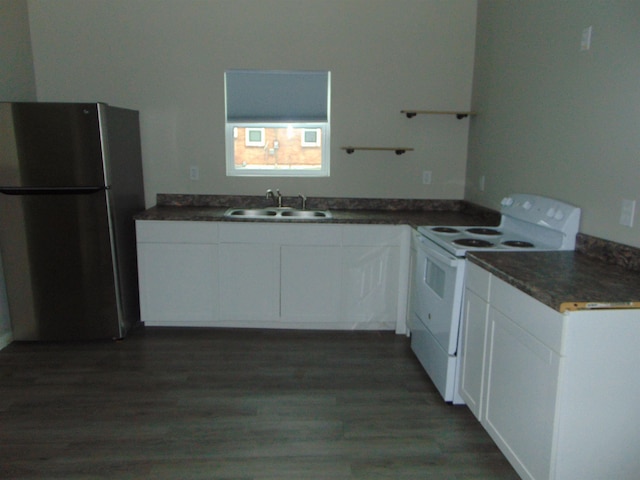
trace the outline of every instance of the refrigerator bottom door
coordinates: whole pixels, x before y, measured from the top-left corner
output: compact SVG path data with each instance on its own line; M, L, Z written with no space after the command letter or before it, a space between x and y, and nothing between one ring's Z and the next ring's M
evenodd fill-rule
M102 190L91 194L51 195L0 195L0 243L14 340L66 340L112 338L121 336L109 221L107 206L107 190Z

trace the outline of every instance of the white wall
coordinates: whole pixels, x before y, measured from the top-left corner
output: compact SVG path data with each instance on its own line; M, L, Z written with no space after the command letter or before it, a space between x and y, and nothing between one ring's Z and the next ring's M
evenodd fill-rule
M559 198L583 207L581 232L640 248L640 215L636 212L634 228L619 225L622 198L640 201L640 1L531 0L505 1L479 0L473 106L480 114L471 121L466 199L497 209L501 197L511 192L531 192ZM580 51L582 31L587 26L593 26L591 50ZM486 175L485 191L479 191L479 178Z
M0 6L0 101L31 101L36 99L35 79L34 79L26 0L3 0ZM0 258L0 349L11 342L11 327L4 278L2 270L2 263Z
M0 101L32 101L36 99L36 91L31 48L27 8L27 0L3 0L0 4Z
M306 194L320 196L421 198L463 198L469 119L459 121L452 117L419 117L409 120L399 113L401 109L468 109L471 97L476 11L476 0L91 0L28 0L38 97L40 101L103 101L140 110L147 204L154 204L157 192L229 194L260 194L268 188L280 188L285 195ZM331 178L320 179L280 179L226 178L224 170L224 120L223 71L232 68L291 69L326 69L332 72L332 149ZM340 146L412 146L416 151L398 157L393 153L363 152L347 155ZM189 181L189 165L199 166L201 180ZM432 170L433 185L422 185L422 170Z

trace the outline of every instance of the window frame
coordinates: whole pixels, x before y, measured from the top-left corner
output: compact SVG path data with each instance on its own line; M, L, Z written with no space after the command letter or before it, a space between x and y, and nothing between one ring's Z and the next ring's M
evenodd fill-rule
M265 147L265 128L261 127L245 127L245 145L248 147ZM260 135L260 140L254 141L250 139L252 132L258 132ZM235 131L234 133L234 139L235 137Z
M318 128L304 128L301 137L301 147L318 147L322 145L322 129ZM316 135L316 139L310 142L306 140L306 135L308 132L312 132Z

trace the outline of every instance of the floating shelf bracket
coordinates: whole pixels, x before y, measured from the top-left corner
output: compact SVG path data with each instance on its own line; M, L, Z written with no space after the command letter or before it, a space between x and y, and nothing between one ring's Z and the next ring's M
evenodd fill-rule
M345 150L347 154L351 154L358 150L367 150L388 151L393 151L396 155L400 155L406 152L415 150L413 148L403 147L356 147L348 146L346 147L341 147L341 149Z
M462 119L471 116L475 115L475 112L455 111L445 111L423 110L401 110L401 113L406 115L407 118L412 118L419 114L432 115L455 115L457 119Z

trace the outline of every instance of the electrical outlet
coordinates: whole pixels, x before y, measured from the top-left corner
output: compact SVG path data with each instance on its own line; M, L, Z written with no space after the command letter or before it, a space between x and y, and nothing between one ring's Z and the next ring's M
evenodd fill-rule
M584 28L582 32L581 43L580 45L581 51L586 51L590 50L592 33L592 26L589 26Z
M197 166L191 166L189 170L189 174L190 180L195 181L199 179L199 170Z
M633 223L635 211L636 201L634 200L622 199L622 205L619 223L624 226L633 227Z
M422 177L423 184L427 185L431 184L432 178L432 172L424 169Z

